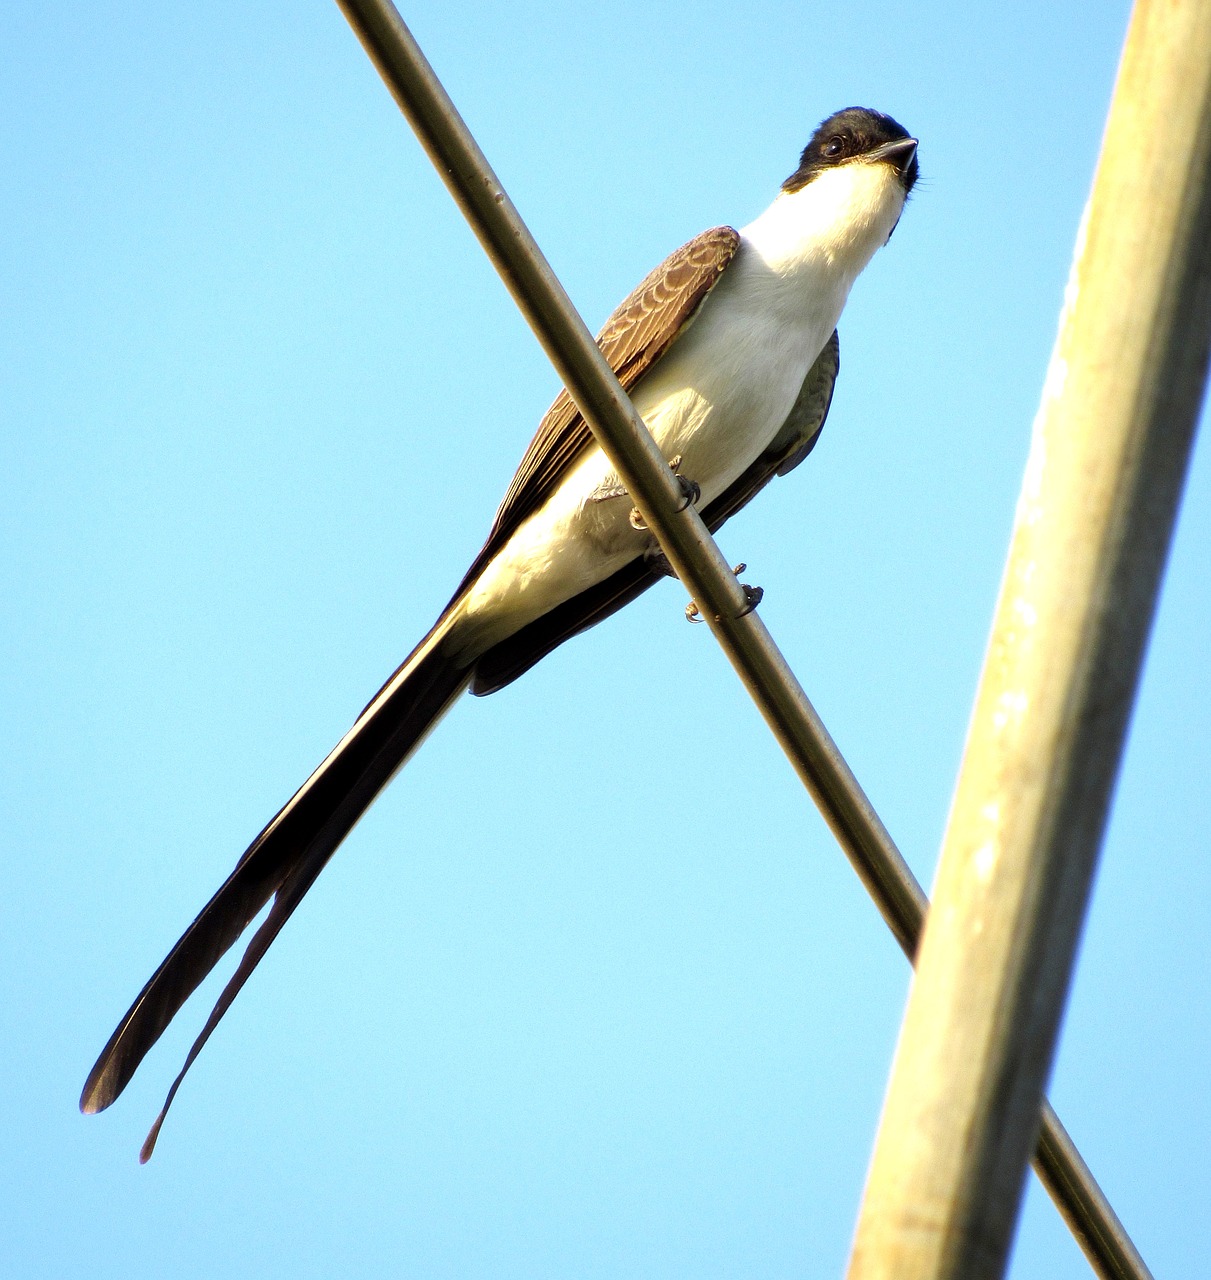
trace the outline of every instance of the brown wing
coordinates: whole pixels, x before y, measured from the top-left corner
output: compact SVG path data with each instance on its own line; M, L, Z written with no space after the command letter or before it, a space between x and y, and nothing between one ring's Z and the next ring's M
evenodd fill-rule
M476 664L470 692L478 696L490 694L512 682L566 640L605 619L655 584L664 574L659 564L639 557L602 582L562 604L484 654ZM767 449L732 485L701 512L712 534L762 490L775 475L786 475L806 457L815 445L828 414L839 367L839 342L835 331L807 374L788 418Z
M735 254L741 238L733 228L724 226L705 231L669 256L649 274L611 315L596 339L622 387L628 391L682 332ZM591 432L565 388L543 418L500 505L487 540L459 586L456 598L526 518L541 506L585 450L594 443Z

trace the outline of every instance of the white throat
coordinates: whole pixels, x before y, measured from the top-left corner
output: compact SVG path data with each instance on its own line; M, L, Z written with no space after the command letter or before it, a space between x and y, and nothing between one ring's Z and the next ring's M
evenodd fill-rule
M818 281L820 270L836 272L837 282L846 292L880 246L887 241L903 209L906 193L889 164L855 161L821 173L798 192L780 194L766 211L741 231L768 268L780 276L796 275L804 268Z

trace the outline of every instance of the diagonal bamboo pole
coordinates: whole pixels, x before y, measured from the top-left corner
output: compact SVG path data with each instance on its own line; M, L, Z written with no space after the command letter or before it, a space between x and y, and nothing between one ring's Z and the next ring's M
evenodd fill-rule
M1038 1115L1203 396L1211 337L1211 4L1138 0L1129 28L1093 191L1078 238L1060 329L1042 397L986 660L859 1221L849 1272L850 1280L990 1280L1003 1274L1021 1197L1026 1161L1039 1133Z
M752 612L732 573L693 507L677 513L682 498L670 470L446 93L390 0L338 0L342 10L567 386L681 578L694 595L720 643L910 961L914 955L928 904L927 898L758 616ZM1035 1168L1102 1280L1150 1280L1150 1273L1053 1110L1045 1103Z

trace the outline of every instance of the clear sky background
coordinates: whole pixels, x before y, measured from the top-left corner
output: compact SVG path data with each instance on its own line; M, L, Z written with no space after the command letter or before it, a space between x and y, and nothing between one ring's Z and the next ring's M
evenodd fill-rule
M669 582L496 697L460 703L327 869L192 1071L146 1169L135 1155L216 987L188 1006L115 1108L96 1119L75 1110L86 1071L135 993L268 816L297 786L434 617L482 540L499 497L558 382L333 3L202 4L6 5L0 15L0 597L4 604L0 1058L0 1272L16 1277L830 1277L843 1272L910 971L706 630L683 622L684 589ZM843 365L831 417L812 460L724 530L722 546L766 591L763 615L920 878L931 882L1078 220L1089 186L1127 17L1127 4L652 4L409 7L405 16L591 326L664 254L708 225L747 222L767 204L820 117L855 102L891 112L921 138L922 179L893 241L858 283L840 327ZM1052 1100L1158 1276L1199 1275L1211 1254L1211 1129L1207 834L1211 819L1211 458L1204 438L1194 461L1051 1085ZM1010 1271L1018 1279L1086 1277L1087 1265L1032 1177Z

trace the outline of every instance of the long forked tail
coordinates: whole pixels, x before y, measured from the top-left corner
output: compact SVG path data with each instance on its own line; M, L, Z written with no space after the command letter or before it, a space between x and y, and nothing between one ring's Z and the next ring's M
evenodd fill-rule
M145 986L113 1034L88 1077L79 1103L82 1111L95 1114L115 1101L173 1017L272 896L274 901L192 1047L142 1148L141 1161L150 1158L163 1119L187 1071L263 955L345 836L468 683L471 673L466 664L451 658L444 642L449 628L444 618L401 666L324 761L250 845L232 873L198 915Z

